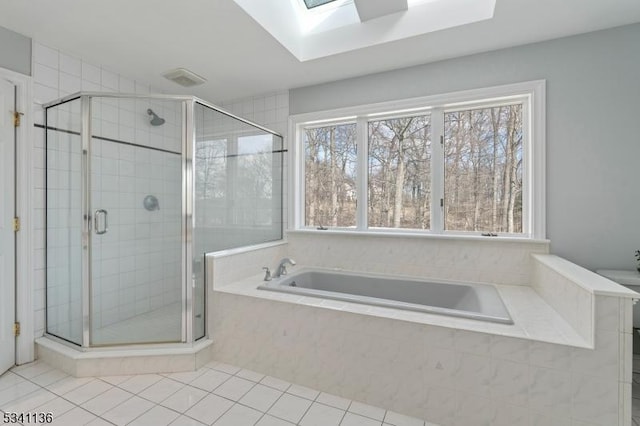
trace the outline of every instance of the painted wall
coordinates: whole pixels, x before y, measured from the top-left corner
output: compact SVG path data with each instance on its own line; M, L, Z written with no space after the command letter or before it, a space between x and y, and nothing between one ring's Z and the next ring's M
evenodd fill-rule
M295 114L511 83L541 79L547 80L547 200L546 204L547 236L551 241L551 252L590 269L603 268L635 269L633 251L640 248L640 197L638 188L640 149L640 81L640 23L622 27L381 73L290 90L290 113Z
M4 68L27 75L31 75L31 39L18 33L9 30L3 27L0 27L0 59L0 68Z

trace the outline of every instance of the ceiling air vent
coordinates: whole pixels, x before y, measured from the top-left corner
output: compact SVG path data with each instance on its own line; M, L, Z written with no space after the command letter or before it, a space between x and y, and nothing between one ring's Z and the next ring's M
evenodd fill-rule
M184 68L178 68L167 72L163 74L164 77L180 85L185 87L189 87L202 84L207 81L206 79Z

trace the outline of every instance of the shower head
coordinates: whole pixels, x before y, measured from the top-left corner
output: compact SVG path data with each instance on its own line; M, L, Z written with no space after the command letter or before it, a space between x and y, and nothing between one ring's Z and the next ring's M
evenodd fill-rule
M150 109L147 109L147 114L151 116L150 124L153 126L159 126L165 124L165 119L161 118L154 112Z

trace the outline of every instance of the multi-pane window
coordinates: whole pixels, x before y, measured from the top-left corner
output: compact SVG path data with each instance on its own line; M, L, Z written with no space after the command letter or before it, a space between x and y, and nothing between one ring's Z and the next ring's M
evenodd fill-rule
M320 122L304 121L315 117L310 114L293 118L297 131L299 144L299 203L294 215L297 226L321 229L327 228L381 231L386 229L422 231L432 233L469 233L479 235L515 235L544 238L544 187L543 183L544 139L544 82L533 82L499 88L509 92L501 98L497 94L484 101L474 95L466 102L459 93L451 101L444 96L433 97L436 101L422 105L413 100L405 110L383 110L384 105L375 105L359 113L357 108L338 110L335 121L322 114Z

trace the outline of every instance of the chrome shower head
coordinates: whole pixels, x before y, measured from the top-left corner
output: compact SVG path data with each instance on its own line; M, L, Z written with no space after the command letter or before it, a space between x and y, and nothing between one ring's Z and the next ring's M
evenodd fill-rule
M147 109L147 114L151 116L150 124L153 126L159 126L165 124L165 119L161 118L154 112L150 109Z

